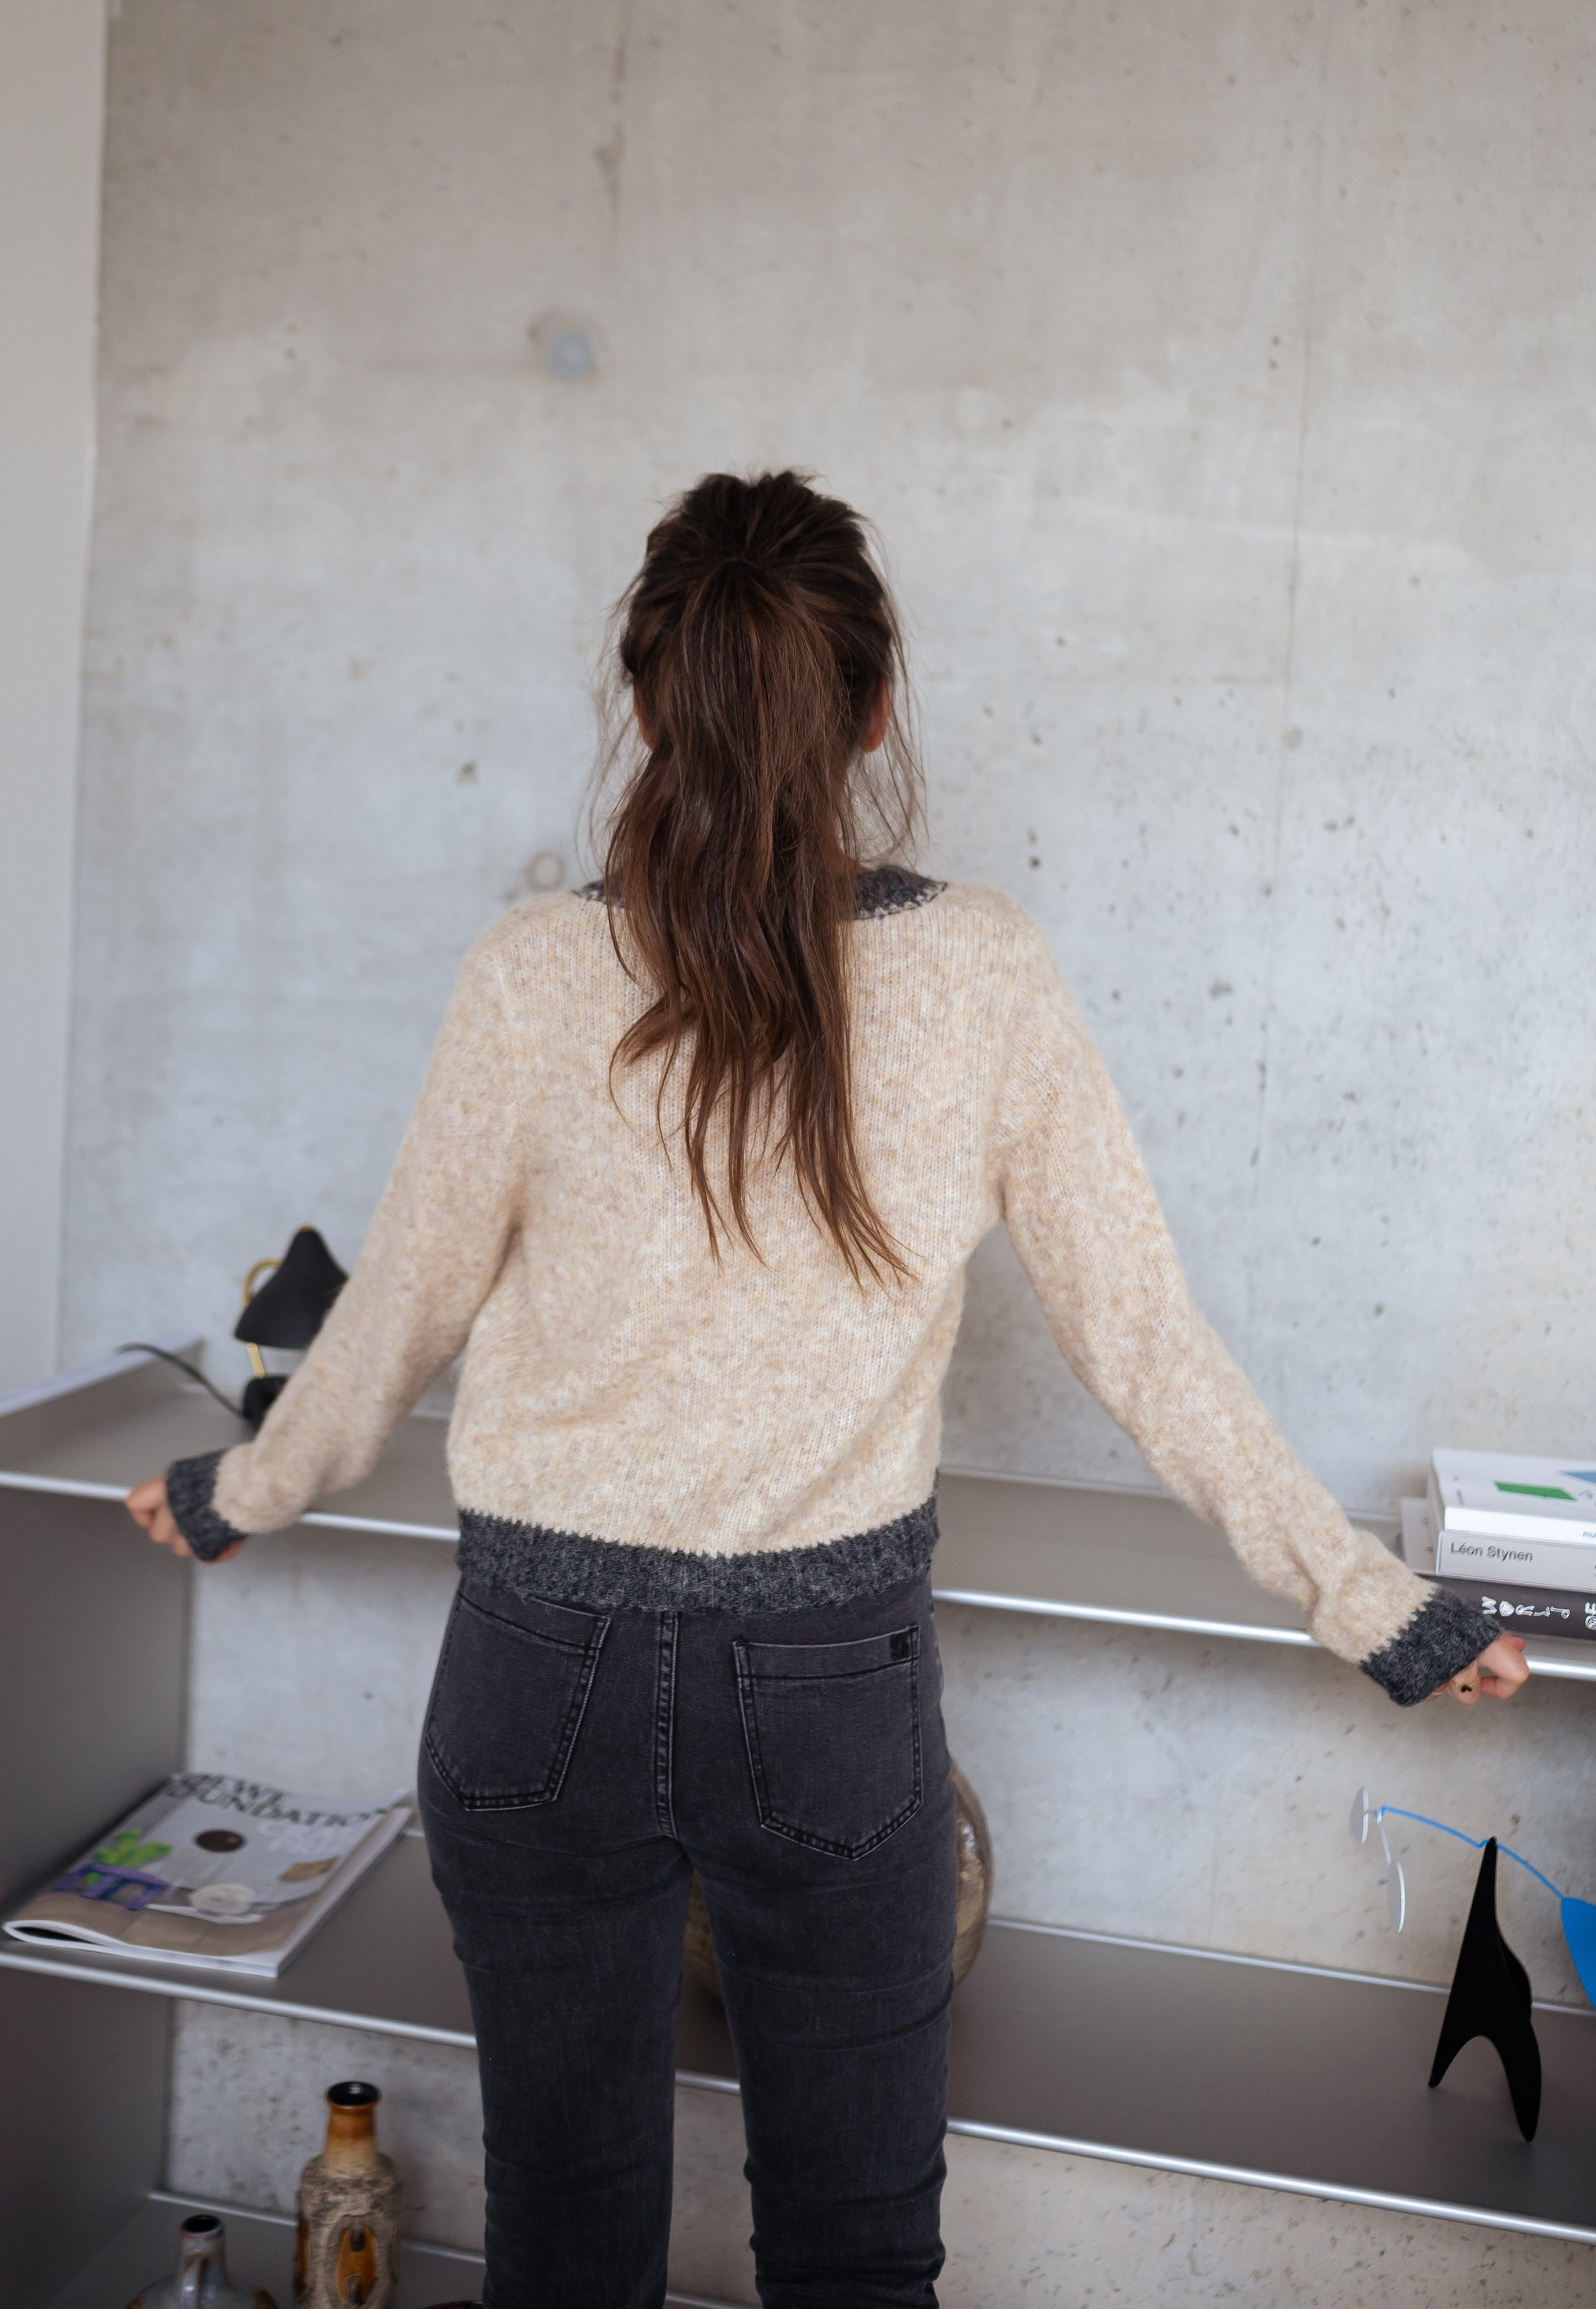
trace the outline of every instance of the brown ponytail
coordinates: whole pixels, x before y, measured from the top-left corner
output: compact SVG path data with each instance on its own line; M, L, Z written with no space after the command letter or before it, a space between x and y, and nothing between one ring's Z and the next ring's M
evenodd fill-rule
M689 1174L716 1253L728 1224L755 1250L746 1210L750 1146L792 1163L801 1194L856 1278L908 1275L902 1253L874 1207L860 1170L853 1128L846 949L859 869L911 836L919 819L919 776L899 709L905 690L899 622L857 515L790 471L747 480L712 473L683 496L650 533L643 566L617 608L620 688L629 690L643 742L610 826L603 885L617 952L655 996L615 1052L624 1065L665 1051L665 1080L686 1052L683 1129ZM725 1176L712 1183L708 1149L720 1117Z

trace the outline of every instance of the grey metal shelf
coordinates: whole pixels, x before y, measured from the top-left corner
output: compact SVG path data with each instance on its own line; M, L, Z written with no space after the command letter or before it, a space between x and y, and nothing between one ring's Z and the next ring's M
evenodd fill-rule
M1543 2005L1536 2012L1546 2078L1540 2126L1532 2145L1520 2139L1494 2052L1480 2042L1467 2048L1436 2092L1426 2083L1444 2009L1445 1989L1009 1922L996 1927L958 1998L949 2082L957 2130L984 2137L1405 2212L1596 2243L1596 2015Z
M236 2285L266 2287L282 2309L291 2301L295 2226L289 2218L156 2191L142 2201L119 2229L56 2298L50 2309L122 2309L139 2288L175 2265L178 2226L191 2212L218 2213L226 2223L229 2271ZM442 2247L404 2241L401 2244L397 2309L427 2309L452 2296L470 2297L479 2295L485 2266L480 2257ZM666 2309L729 2309L729 2305L671 2291L666 2296Z
M197 2210L219 2214L226 2223L229 2268L235 2286L265 2287L282 2309L291 2302L295 2224L288 2218L155 2190L137 2203L126 2219L54 2299L50 2309L123 2309L141 2287L175 2269L180 2223ZM437 2247L401 2242L397 2309L422 2309L453 2297L475 2297L480 2293L484 2265L480 2258Z
M38 1388L0 1397L0 1488L113 1501L177 1458L229 1448L247 1439L248 1429L196 1385L151 1355L122 1355ZM445 1421L418 1414L401 1423L376 1468L362 1483L339 1494L335 1508L312 1510L303 1520L320 1526L453 1542L458 1532L444 1458ZM178 1337L157 1342L173 1352L192 1354L198 1342Z
M1489 2049L1470 2047L1436 2095L1424 2088L1441 2009L1438 1990L1007 1921L996 1923L955 2004L950 2100L953 2130L1007 2141L1596 2244L1596 2019L1547 2007L1539 2022L1548 2079L1541 2135L1530 2148L1519 2140ZM190 1574L164 1552L136 1545L116 1503L129 1486L177 1457L235 1440L239 1423L163 1364L138 1354L0 1404L0 1685L9 1731L0 1746L0 1903L13 1904L179 1762ZM465 1992L418 1839L405 1837L362 1881L278 1981L247 1981L76 1949L0 1942L0 2031L26 2091L0 2097L0 2294L9 2309L48 2309L84 2253L139 2231L159 2178L166 2050L162 1999L186 1998L465 2046L472 2041ZM1164 1498L946 1472L936 1592L967 1604L1306 1648L1311 1639L1291 1611L1247 1582L1220 1538ZM429 1541L453 1538L442 1422L409 1420L371 1479L306 1520ZM735 2092L732 2052L719 2007L691 1988L683 1998L677 2051L684 2083ZM1596 1647L1538 1644L1530 1656L1541 1672L1596 1678Z
M447 1922L430 1881L424 1844L418 1834L406 1833L357 1885L277 1979L248 1978L175 1965L144 1964L64 1941L47 1948L0 1937L0 1967L153 1995L190 2000L303 2019L367 2028L397 2036L468 2047L475 2044L464 1981L453 1950Z
M994 1920L979 1959L956 1995L949 2086L950 2128L979 2137L1393 2210L1596 2243L1596 2016L1544 2004L1537 2012L1546 2078L1541 2128L1533 2145L1520 2140L1494 2054L1471 2046L1436 2093L1425 2084L1443 2010L1444 1990L1299 1966L1162 1946L1008 1920ZM77 1951L0 1946L0 1966L148 1994L190 1998L469 2047L472 2041L465 1990L418 1838L401 1838L277 1983L250 1983ZM723 2015L716 2001L687 1984L678 2022L677 2071L686 2085L735 2092L736 2065Z
M940 1482L941 1540L933 1570L938 1600L985 1608L1314 1649L1300 1613L1249 1580L1221 1536L1166 1496L946 1468ZM229 1446L243 1438L243 1426L168 1365L131 1354L23 1396L0 1399L0 1487L111 1500L177 1457ZM308 1525L453 1542L457 1530L444 1459L445 1423L434 1416L404 1421L370 1477L302 1518ZM1538 1674L1596 1682L1596 1643L1531 1638L1525 1656Z

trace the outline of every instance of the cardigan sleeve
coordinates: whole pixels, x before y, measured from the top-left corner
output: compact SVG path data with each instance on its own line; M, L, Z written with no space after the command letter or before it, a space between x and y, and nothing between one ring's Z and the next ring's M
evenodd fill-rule
M461 1350L506 1257L521 1206L523 1156L513 1065L498 962L486 940L467 957L441 1029L425 1085L356 1267L303 1362L270 1411L256 1439L226 1452L174 1463L167 1477L170 1510L194 1554L210 1561L237 1538L287 1526L321 1495L352 1485L371 1471L393 1430Z
M1035 926L1027 922L994 1138L994 1190L1013 1241L1072 1371L1127 1433L1169 1490L1199 1517L1222 1530L1248 1573L1304 1610L1316 1641L1373 1676L1401 1705L1424 1699L1484 1650L1493 1633L1482 1614L1419 1579L1372 1535L1359 1530L1293 1453L1240 1370L1194 1305L1170 1236L1110 1078Z

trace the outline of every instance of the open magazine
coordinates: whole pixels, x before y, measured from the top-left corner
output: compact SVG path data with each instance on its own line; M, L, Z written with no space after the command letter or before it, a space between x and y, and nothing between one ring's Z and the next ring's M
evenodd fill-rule
M176 1774L61 1875L5 1920L6 1933L30 1945L72 1942L157 1962L272 1976L402 1830L411 1808L402 1791L371 1803L289 1794L275 1787L216 1774Z

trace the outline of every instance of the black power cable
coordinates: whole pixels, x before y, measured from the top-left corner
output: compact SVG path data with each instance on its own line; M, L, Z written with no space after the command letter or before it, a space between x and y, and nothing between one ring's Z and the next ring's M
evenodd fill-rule
M222 1394L196 1366L165 1349L148 1342L129 1342L119 1347L116 1353L142 1352L153 1355L180 1370L195 1380L234 1416L242 1419L245 1415L239 1405Z

